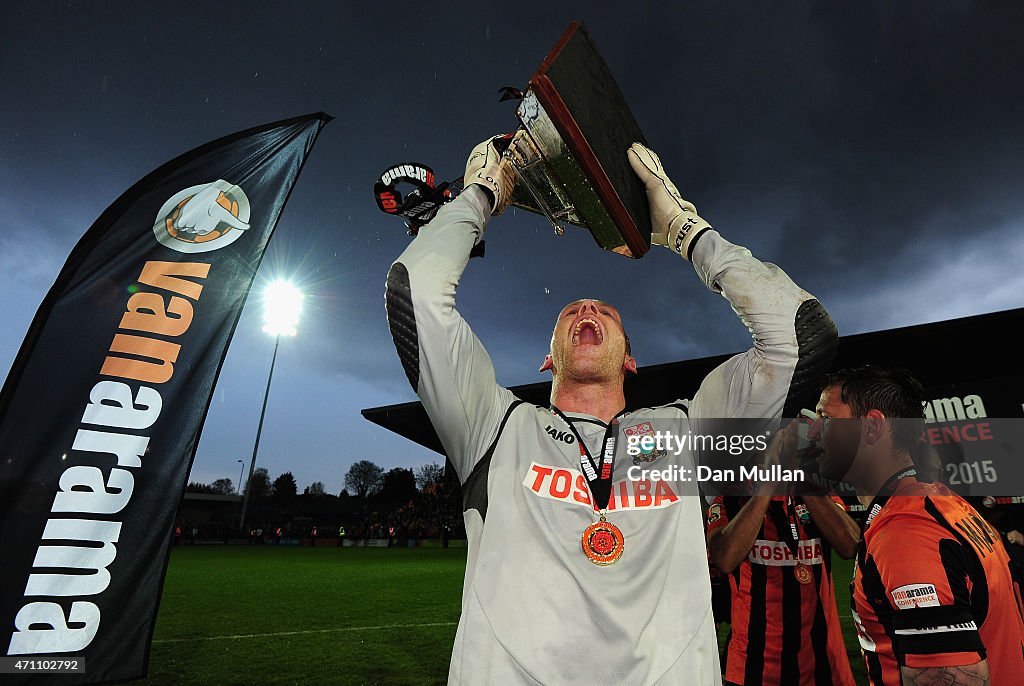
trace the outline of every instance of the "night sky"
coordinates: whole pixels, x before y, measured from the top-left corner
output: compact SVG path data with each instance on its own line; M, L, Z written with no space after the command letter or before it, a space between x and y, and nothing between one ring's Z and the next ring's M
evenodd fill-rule
M623 3L468 3L458 11L432 3L220 3L212 6L140 3L2 3L0 54L0 279L0 378L6 375L33 316L72 247L108 204L149 171L195 146L244 128L323 109L336 119L323 131L285 209L228 352L189 480L239 479L238 459L250 459L274 341L261 331L259 288L277 276L291 277L308 293L298 336L281 343L258 460L273 477L291 470L301 489L317 480L337 494L350 463L366 458L386 467L412 467L441 458L360 418L359 409L414 400L390 339L383 308L384 275L409 240L400 221L378 212L370 193L376 176L394 162L423 161L445 180L461 176L467 152L483 137L515 129L514 103L497 101L500 86L523 86L571 19L585 21L648 138L683 195L726 237L781 267L829 308L843 335L1021 307L1024 302L1024 5L998 2L726 3L708 1L628 7ZM722 299L707 292L687 264L663 248L636 262L600 251L585 230L572 229L559 239L542 217L510 210L487 229L487 258L471 262L459 291L460 310L489 349L501 383L511 385L544 380L538 371L559 308L578 297L598 297L620 307L641 366L746 349L750 337Z

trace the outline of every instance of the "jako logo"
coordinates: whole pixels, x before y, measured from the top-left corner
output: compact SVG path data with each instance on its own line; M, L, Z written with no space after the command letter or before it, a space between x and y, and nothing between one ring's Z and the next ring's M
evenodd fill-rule
M250 210L249 201L240 187L221 179L209 184L193 186L178 192L165 202L158 213L153 228L157 241L166 247L184 253L198 253L211 251L227 246L236 240L249 228Z
M560 441L570 445L575 443L575 437L569 432L557 431L552 425L548 425L545 430L547 434L548 434L557 441Z

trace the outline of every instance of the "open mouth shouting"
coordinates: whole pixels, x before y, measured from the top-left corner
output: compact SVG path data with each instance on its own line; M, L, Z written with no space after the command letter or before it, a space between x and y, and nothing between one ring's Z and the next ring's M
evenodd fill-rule
M604 338L600 323L592 317L586 316L577 321L572 332L572 346L585 345L601 345Z

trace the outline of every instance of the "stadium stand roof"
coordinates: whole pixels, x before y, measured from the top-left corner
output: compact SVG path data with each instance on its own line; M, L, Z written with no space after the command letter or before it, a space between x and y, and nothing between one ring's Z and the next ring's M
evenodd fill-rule
M875 332L841 336L834 369L869 363L902 366L914 373L927 389L935 391L950 389L974 382L1000 380L1021 375L1019 334L1024 328L1024 308ZM625 391L628 408L655 406L692 396L707 373L734 353L712 357L641 367L636 376L626 380ZM419 401L364 409L360 413L370 421L439 453L445 454L421 404ZM513 393L524 401L547 406L550 393L550 381L511 387ZM1019 416L1024 398L1024 388L1015 402L1013 416ZM1013 388L1023 388L1018 382Z

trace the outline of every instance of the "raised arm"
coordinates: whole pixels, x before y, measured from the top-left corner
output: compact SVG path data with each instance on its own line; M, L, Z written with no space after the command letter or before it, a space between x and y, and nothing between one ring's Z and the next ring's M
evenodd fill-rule
M385 299L390 330L407 377L420 398L448 456L464 482L496 434L504 414L515 399L509 390L497 386L493 366L485 349L455 308L455 292L473 246L479 241L492 213L498 213L507 197L506 185L493 182L502 174L509 173L488 141L474 150L467 165L466 189L458 198L441 209L430 223L422 227L414 240L392 266L388 274Z
M765 516L771 503L771 496L755 496L750 498L735 515L729 516L723 496L718 496L708 510L706 538L710 559L722 573L729 574L748 556L763 526Z
M844 559L851 559L855 557L861 532L856 522L850 517L842 500L837 497L825 495L806 495L801 498L807 506L811 516L819 531L830 543L835 551Z
M635 143L627 153L635 172L644 181L651 207L653 233L652 242L668 247L693 263L698 275L709 289L724 296L752 335L754 345L751 349L728 360L709 374L690 405L690 417L725 418L770 418L795 415L817 390L816 385L831 364L837 345L837 330L831 318L818 301L798 286L777 266L754 259L746 248L728 242L697 214L693 205L683 199L668 177L657 155L643 146Z
M753 347L729 359L709 374L703 382L691 406L695 416L721 418L737 417L762 418L792 417L812 398L820 381L834 358L838 337L834 322L818 301L798 286L777 266L754 259L746 248L730 243L709 229L693 250L694 267L708 288L723 295L752 335Z

